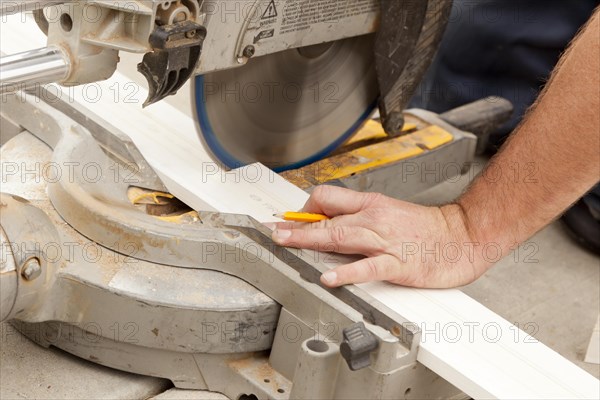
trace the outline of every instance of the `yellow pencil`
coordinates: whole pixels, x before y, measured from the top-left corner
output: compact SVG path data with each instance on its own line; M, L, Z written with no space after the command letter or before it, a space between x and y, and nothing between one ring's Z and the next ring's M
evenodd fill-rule
M308 213L294 212L286 212L279 214L274 214L275 217L280 218L286 221L297 222L313 223L329 219L326 215Z

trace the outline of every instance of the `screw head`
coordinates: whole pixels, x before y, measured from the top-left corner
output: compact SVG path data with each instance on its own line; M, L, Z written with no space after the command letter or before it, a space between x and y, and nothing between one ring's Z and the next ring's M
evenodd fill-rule
M190 39L195 37L196 35L196 30L192 30L185 33L186 38L189 38Z
M32 258L27 260L22 270L21 274L25 280L33 280L37 278L41 275L42 269L39 260L36 258Z
M243 55L248 58L252 58L255 54L256 50L254 46L253 45L250 45L246 46L243 52Z

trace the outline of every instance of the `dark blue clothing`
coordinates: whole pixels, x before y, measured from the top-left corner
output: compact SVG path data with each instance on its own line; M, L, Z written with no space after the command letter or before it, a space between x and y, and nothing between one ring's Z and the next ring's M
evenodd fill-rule
M412 106L439 112L445 111L490 95L500 95L512 101L516 110L513 119L498 132L494 139L504 136L514 129L526 111L536 98L562 53L579 30L591 16L595 8L600 4L600 0L455 0L448 28L435 61L415 96Z
M491 95L503 96L515 105L515 113L511 121L501 128L490 139L490 149L496 147L515 128L538 95L565 49L600 4L600 0L455 0L450 21L438 54L424 81L413 98L411 106L425 109L440 113ZM600 185L598 185L566 213L563 219L568 229L579 242L600 254Z

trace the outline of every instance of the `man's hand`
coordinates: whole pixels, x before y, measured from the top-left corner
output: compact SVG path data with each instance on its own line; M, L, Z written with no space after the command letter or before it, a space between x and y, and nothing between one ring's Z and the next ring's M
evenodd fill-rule
M353 283L359 283L377 280L390 282L406 286L436 288L445 288L468 284L483 274L489 264L477 257L473 242L470 238L459 206L425 207L392 199L376 193L359 193L331 186L323 186L316 189L302 211L327 215L333 219L313 224L279 223L272 237L279 245L348 254L363 255L367 257L354 263L336 268L322 276L321 280L325 285L333 287Z
M335 269L323 275L322 283L332 286L376 280L384 280L407 286L441 288L464 285L477 279L490 266L549 223L595 185L600 178L600 120L598 116L600 103L600 7L560 62L538 103L488 167L495 179L488 179L485 173L478 177L465 194L454 204L441 207L425 207L394 200L377 194L361 194L333 187L319 187L305 206L304 212L322 213L333 219L313 225L280 224L273 234L274 240L281 245L329 251L333 248L337 253L365 255L365 259ZM514 172L535 171L533 176Z

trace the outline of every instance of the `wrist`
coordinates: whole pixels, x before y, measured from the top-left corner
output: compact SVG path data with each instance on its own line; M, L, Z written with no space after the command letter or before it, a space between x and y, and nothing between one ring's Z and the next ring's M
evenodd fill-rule
M487 271L493 264L484 254L483 248L487 247L481 242L484 240L478 232L477 226L473 226L467 210L459 202L445 205L440 208L450 236L450 240L461 248L463 252L462 260L467 262L473 270L474 280Z
M440 210L450 233L452 237L462 243L471 242L475 243L479 241L470 223L467 213L460 203L452 203L440 207Z

